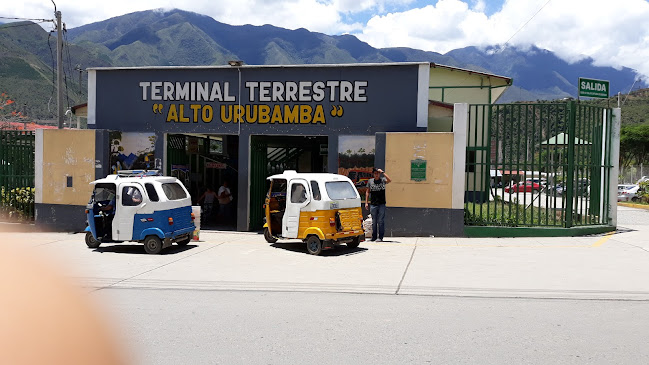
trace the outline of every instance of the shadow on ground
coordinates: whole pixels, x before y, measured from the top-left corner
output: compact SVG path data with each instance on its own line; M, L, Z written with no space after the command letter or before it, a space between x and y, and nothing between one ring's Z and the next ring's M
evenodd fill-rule
M614 234L621 234L623 233L634 232L638 230L624 227L617 226L615 231Z
M323 250L319 256L327 257L344 256L348 256L357 254L362 253L369 249L361 247L353 248L349 248L345 245L341 245L333 249ZM276 248L298 253L302 253L308 255L305 243L300 241L294 241L290 242L280 242L272 244L269 246Z
M118 244L112 245L106 244L105 246L103 245L93 250L93 251L102 253L106 252L110 253L131 254L140 254L147 255L142 244ZM162 255L175 254L190 250L199 246L188 244L190 245L183 246L173 245L163 250L160 254Z

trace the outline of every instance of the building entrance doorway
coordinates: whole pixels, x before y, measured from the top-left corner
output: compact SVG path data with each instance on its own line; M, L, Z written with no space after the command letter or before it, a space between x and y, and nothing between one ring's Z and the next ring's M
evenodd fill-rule
M319 173L328 171L327 161L328 153L328 138L324 136L251 136L250 205L250 230L257 230L263 227L263 209L264 199L268 189L267 177L288 170L293 170L304 173L309 172Z
M208 134L166 134L166 175L173 176L179 179L191 194L193 204L202 206L201 221L201 229L236 230L237 214L236 203L238 195L238 148L239 140L238 136ZM219 192L226 193L219 196Z

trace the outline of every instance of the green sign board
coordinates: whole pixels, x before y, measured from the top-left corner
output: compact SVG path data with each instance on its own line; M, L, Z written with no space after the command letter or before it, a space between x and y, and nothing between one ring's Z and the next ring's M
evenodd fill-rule
M579 87L578 85L579 92L579 96L591 97L598 98L609 98L609 81L583 78L579 78Z
M418 159L414 160L411 160L411 180L418 181L425 181L426 179L426 167L427 163L426 160Z

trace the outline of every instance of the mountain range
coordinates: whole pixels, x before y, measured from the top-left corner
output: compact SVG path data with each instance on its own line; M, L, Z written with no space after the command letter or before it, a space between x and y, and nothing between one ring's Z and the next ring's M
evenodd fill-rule
M526 49L491 47L486 48L468 47L451 51L445 54L408 48L375 48L351 35L328 35L302 29L290 30L269 25L257 26L248 25L234 26L219 22L207 16L176 9L168 11L157 10L141 11L70 29L65 32L64 63L68 106L86 102L86 73L80 70L90 67L118 66L225 65L228 60L241 60L248 64L309 64L407 62L424 61L475 70L513 78L513 84L498 102L549 100L577 96L577 78L582 77L610 80L612 93L629 91L637 75L630 68L595 67L591 58L572 64L564 61L549 51L533 47ZM56 34L47 32L37 24L25 22L0 25L0 92L4 92L15 99L15 107L34 119L52 119L56 109L53 84ZM636 88L647 85L636 83Z

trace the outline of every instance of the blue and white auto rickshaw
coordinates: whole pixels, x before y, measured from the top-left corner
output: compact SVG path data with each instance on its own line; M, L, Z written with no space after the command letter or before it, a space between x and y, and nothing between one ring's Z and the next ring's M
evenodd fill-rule
M143 243L146 253L157 254L174 243L183 246L189 243L195 228L190 195L177 178L161 176L155 171L120 171L119 173L93 182L94 188L92 196L86 210L88 221L85 240L89 248L97 248L102 243L132 241Z

